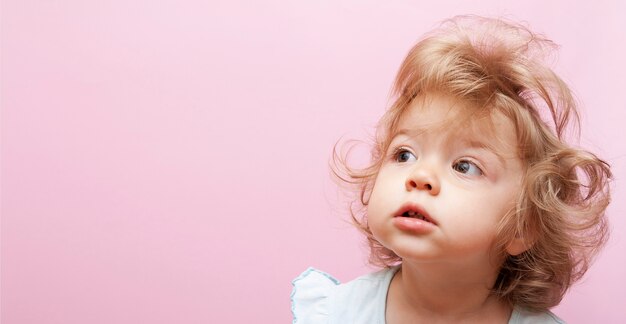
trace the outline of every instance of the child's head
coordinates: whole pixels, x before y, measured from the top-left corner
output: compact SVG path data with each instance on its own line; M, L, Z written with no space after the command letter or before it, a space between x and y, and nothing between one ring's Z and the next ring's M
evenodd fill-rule
M424 245L425 251L420 251L419 240L431 234L433 223L458 243L446 256L460 259L473 255L488 254L500 270L492 292L509 303L541 311L558 304L566 290L585 273L591 260L606 239L607 227L604 212L609 201L608 180L611 175L608 165L591 153L573 147L564 142L569 122L579 123L574 99L565 83L540 61L555 44L521 26L501 21L475 17L458 17L445 23L441 28L428 35L413 47L401 66L394 85L395 101L378 123L370 167L354 170L347 166L343 157L334 156L346 172L334 170L341 180L359 186L360 200L352 215L354 222L367 236L371 252L370 262L378 265L389 266L409 257L428 258L433 246ZM408 204L415 204L413 210L427 214L427 224L400 217ZM405 241L392 241L383 223L388 221L408 235Z

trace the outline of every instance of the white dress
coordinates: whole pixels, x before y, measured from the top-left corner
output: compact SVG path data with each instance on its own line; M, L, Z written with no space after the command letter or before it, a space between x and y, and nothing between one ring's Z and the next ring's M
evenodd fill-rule
M293 317L293 323L302 324L341 324L352 323L385 324L385 311L387 291L392 278L399 266L394 267L365 275L343 284L330 275L314 268L309 268L292 281L293 289L291 295L291 301ZM549 311L540 313L532 313L515 306L508 324L541 324L566 323Z

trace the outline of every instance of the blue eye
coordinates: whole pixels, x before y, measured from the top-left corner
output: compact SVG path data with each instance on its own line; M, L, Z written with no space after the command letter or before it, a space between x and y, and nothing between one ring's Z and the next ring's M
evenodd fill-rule
M401 148L399 148L394 152L393 156L396 162L404 163L405 162L409 162L410 158L411 159L412 157L414 162L417 158L409 151L405 149Z
M483 173L481 169L473 163L467 160L460 160L456 162L455 162L452 167L456 171L460 173L474 176L478 176L483 175Z

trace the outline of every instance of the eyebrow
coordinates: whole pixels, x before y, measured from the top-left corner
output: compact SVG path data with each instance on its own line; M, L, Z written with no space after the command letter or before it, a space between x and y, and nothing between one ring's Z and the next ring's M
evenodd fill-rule
M478 140L470 139L472 140L463 140L462 143L466 146L470 148L473 148L485 150L491 153L496 156L502 165L505 166L506 164L504 157L500 154L497 151L493 146L494 145L490 145Z
M417 128L413 129L401 129L395 132L393 135L392 139L400 135L401 135L410 136L408 137L416 136L420 134L425 132L427 130L424 128Z

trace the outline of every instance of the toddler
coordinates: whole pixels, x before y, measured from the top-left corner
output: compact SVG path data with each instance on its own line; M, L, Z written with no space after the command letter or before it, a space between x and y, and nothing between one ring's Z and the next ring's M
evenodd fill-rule
M609 201L608 182L611 176L609 165L590 152L568 145L565 141L570 122L577 126L579 121L573 97L566 84L541 62L547 51L555 47L553 43L522 26L501 20L464 16L451 19L417 43L410 51L400 67L394 86L394 102L378 123L370 165L362 170L347 167L345 156L335 154L333 171L343 181L358 188L357 208L351 207L353 222L366 236L371 251L370 262L384 269L343 284L324 272L311 267L293 281L292 310L296 323L564 323L548 309L558 304L569 287L585 273L593 257L607 239L607 225L604 213Z

